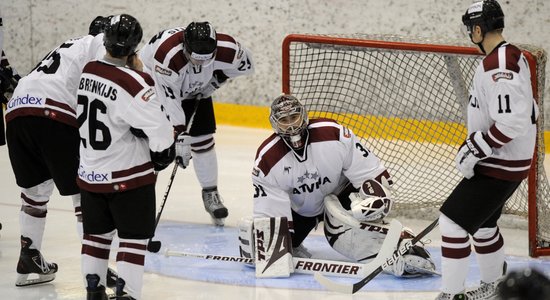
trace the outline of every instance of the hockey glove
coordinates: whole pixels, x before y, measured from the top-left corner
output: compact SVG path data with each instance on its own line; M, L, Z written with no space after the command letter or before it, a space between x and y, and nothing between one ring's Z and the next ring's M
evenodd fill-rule
M154 166L155 171L160 171L164 169L174 161L175 155L175 143L170 146L170 147L166 149L161 152L157 152L151 151L150 150L151 160Z
M458 170L463 174L465 178L469 179L474 176L474 168L476 164L480 161L492 155L493 153L491 146L485 141L484 135L480 130L471 134L470 136L463 144L460 148L455 159L456 165Z
M177 139L176 140L176 162L178 166L184 169L189 165L190 160L192 157L191 152L191 148L189 143L186 139L190 139L190 136L182 133L183 134L178 135Z

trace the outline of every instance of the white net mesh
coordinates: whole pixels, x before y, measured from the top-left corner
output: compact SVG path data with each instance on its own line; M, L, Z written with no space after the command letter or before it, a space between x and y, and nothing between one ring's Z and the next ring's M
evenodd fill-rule
M454 158L459 145L464 141L467 131L464 125L468 93L467 89L482 56L473 54L470 43L381 35L373 36L356 34L351 36L316 36L330 41L306 40L289 43L288 70L288 91L303 101L310 112L310 117L328 117L336 120L352 129L385 163L395 181L394 195L396 200L395 210L397 214L425 218L435 218L439 207L462 177L454 167ZM538 239L542 242L550 240L550 214L549 203L550 189L543 166L544 154L544 118L542 112L539 121L538 158L536 170L536 192L538 207ZM540 111L543 112L543 98L546 55L543 50L532 46L519 45L536 59L536 80ZM519 189L506 204L505 213L527 218L528 206L528 184L526 179ZM394 43L390 46L364 46L356 41L375 40ZM429 45L420 51L405 47L403 43ZM437 45L454 46L445 48L444 54Z

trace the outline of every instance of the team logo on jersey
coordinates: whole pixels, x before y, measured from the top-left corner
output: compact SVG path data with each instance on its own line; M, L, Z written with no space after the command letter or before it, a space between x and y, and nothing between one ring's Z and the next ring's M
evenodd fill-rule
M493 81L496 82L501 79L512 80L513 80L513 73L511 72L498 72L492 75L492 77Z
M285 173L289 174L291 169L291 166L284 166L284 173Z
M10 100L7 105L8 109L10 109L19 106L31 106L29 105L36 106L42 106L43 104L43 98L35 97L28 94L22 97L18 96L11 99Z
M159 73L163 75L171 76L172 75L172 71L167 69L165 69L157 65L156 67L155 65L155 72Z
M252 175L254 176L258 176L259 174L259 169L255 167L254 167L252 171Z
M141 97L143 101L148 102L153 95L155 94L154 89L150 88L150 89L143 93L143 95Z
M301 176L297 177L297 181L300 185L293 189L293 194L311 193L318 189L323 185L331 182L329 178L320 176L317 172L313 173L307 171Z
M343 135L345 138L349 138L351 137L351 133L349 129L344 127L343 129L344 129Z

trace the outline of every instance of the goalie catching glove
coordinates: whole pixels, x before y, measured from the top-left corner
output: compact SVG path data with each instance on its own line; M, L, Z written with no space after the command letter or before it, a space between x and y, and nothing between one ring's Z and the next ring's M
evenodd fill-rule
M466 140L460 148L458 152L455 160L457 168L463 175L465 178L469 179L474 176L474 167L479 161L491 156L493 153L491 146L486 142L483 132L478 131L471 134Z
M366 180L360 188L358 192L350 194L351 208L352 215L359 221L376 222L381 221L390 212L392 205L392 201L390 197L390 192L381 184L375 180Z

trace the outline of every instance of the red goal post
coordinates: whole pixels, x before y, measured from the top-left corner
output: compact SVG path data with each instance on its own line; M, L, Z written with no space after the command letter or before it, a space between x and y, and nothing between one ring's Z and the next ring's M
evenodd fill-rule
M284 39L282 47L282 84L284 93L292 93L304 102L312 117L328 117L336 120L352 129L384 162L394 177L395 182L396 214L418 218L434 218L438 208L461 178L454 166L454 154L466 136L465 113L468 97L468 87L476 67L483 56L470 43L388 35L325 35L291 34ZM541 112L538 122L538 141L529 177L507 203L503 213L511 216L507 222L513 226L528 226L529 238L529 256L550 255L550 189L543 164L545 154L543 97L546 59L545 50L529 45L519 45L530 65L533 91Z

